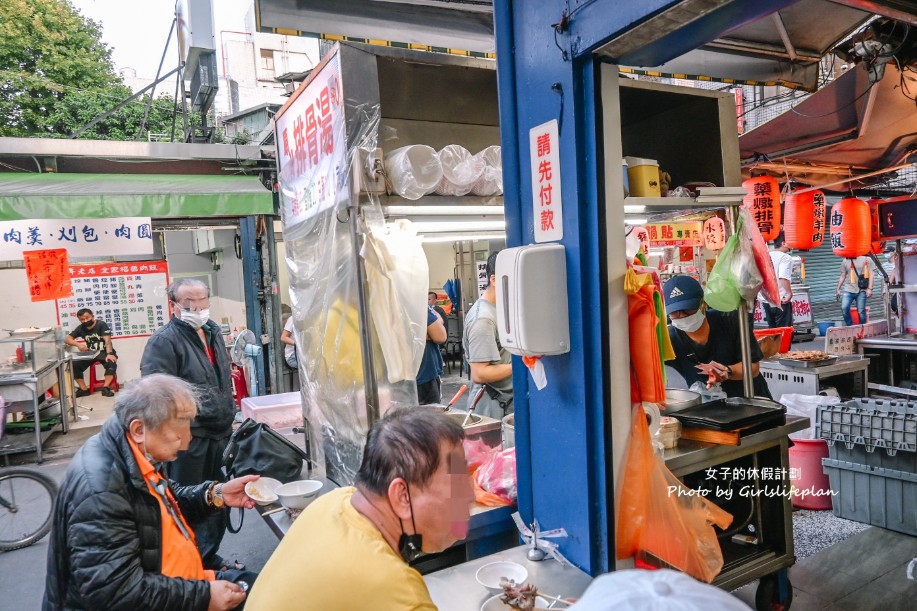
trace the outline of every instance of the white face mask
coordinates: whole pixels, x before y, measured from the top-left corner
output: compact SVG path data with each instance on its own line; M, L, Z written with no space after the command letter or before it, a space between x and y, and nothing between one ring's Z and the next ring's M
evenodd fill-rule
M181 310L180 316L181 320L192 326L196 330L201 328L209 319L209 309L202 309L204 310L197 311Z
M705 319L705 314L702 309L698 309L698 311L689 316L678 319L671 319L672 324L675 328L689 333L697 331L702 325Z

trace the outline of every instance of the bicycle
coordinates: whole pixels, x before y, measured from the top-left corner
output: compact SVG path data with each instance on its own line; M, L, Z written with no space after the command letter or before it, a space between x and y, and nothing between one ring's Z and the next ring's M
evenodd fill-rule
M19 467L0 467L0 551L11 551L32 545L47 535L51 528L54 506L58 491L57 483L45 474L29 468Z

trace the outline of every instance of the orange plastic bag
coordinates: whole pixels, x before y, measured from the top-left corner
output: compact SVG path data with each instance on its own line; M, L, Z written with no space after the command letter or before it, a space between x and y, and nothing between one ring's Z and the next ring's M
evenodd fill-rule
M656 403L665 402L665 384L656 325L660 322L656 312L654 298L655 287L648 275L643 275L643 282L633 269L628 269L625 278L625 291L628 295L628 314L631 367L636 379L641 401Z
M723 565L722 554L713 525L725 529L732 522L733 516L683 484L667 469L662 458L656 455L653 449L643 405L634 404L631 435L623 481L616 540L617 555L619 559L627 558L643 551L696 578L709 583L718 575Z

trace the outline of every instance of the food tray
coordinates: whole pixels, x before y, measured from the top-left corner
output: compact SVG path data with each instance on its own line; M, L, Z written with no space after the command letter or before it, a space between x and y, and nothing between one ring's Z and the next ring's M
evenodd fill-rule
M831 356L817 360L801 360L785 358L779 358L777 359L779 363L787 367L805 369L813 368L831 365L837 362L838 358L837 356Z

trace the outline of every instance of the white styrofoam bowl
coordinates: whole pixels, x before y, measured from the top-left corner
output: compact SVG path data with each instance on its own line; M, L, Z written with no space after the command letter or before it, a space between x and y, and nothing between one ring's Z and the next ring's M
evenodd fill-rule
M282 505L289 509L303 509L309 505L314 499L318 497L320 491L323 486L322 482L314 480L300 480L284 484L275 489L275 493L279 498Z
M501 598L502 594L498 594L486 600L484 604L481 607L481 611L513 611L514 608L502 602ZM547 608L550 602L540 596L536 596L536 602L535 606L541 608Z
M476 573L475 578L481 585L490 590L495 591L503 591L500 582L503 578L514 581L517 585L524 583L528 576L527 570L521 565L514 562L504 561L499 561L483 565Z
M259 479L246 483L244 490L247 495L260 505L268 505L277 501L278 497L274 490L281 485L281 482L273 478L267 477L260 477Z

